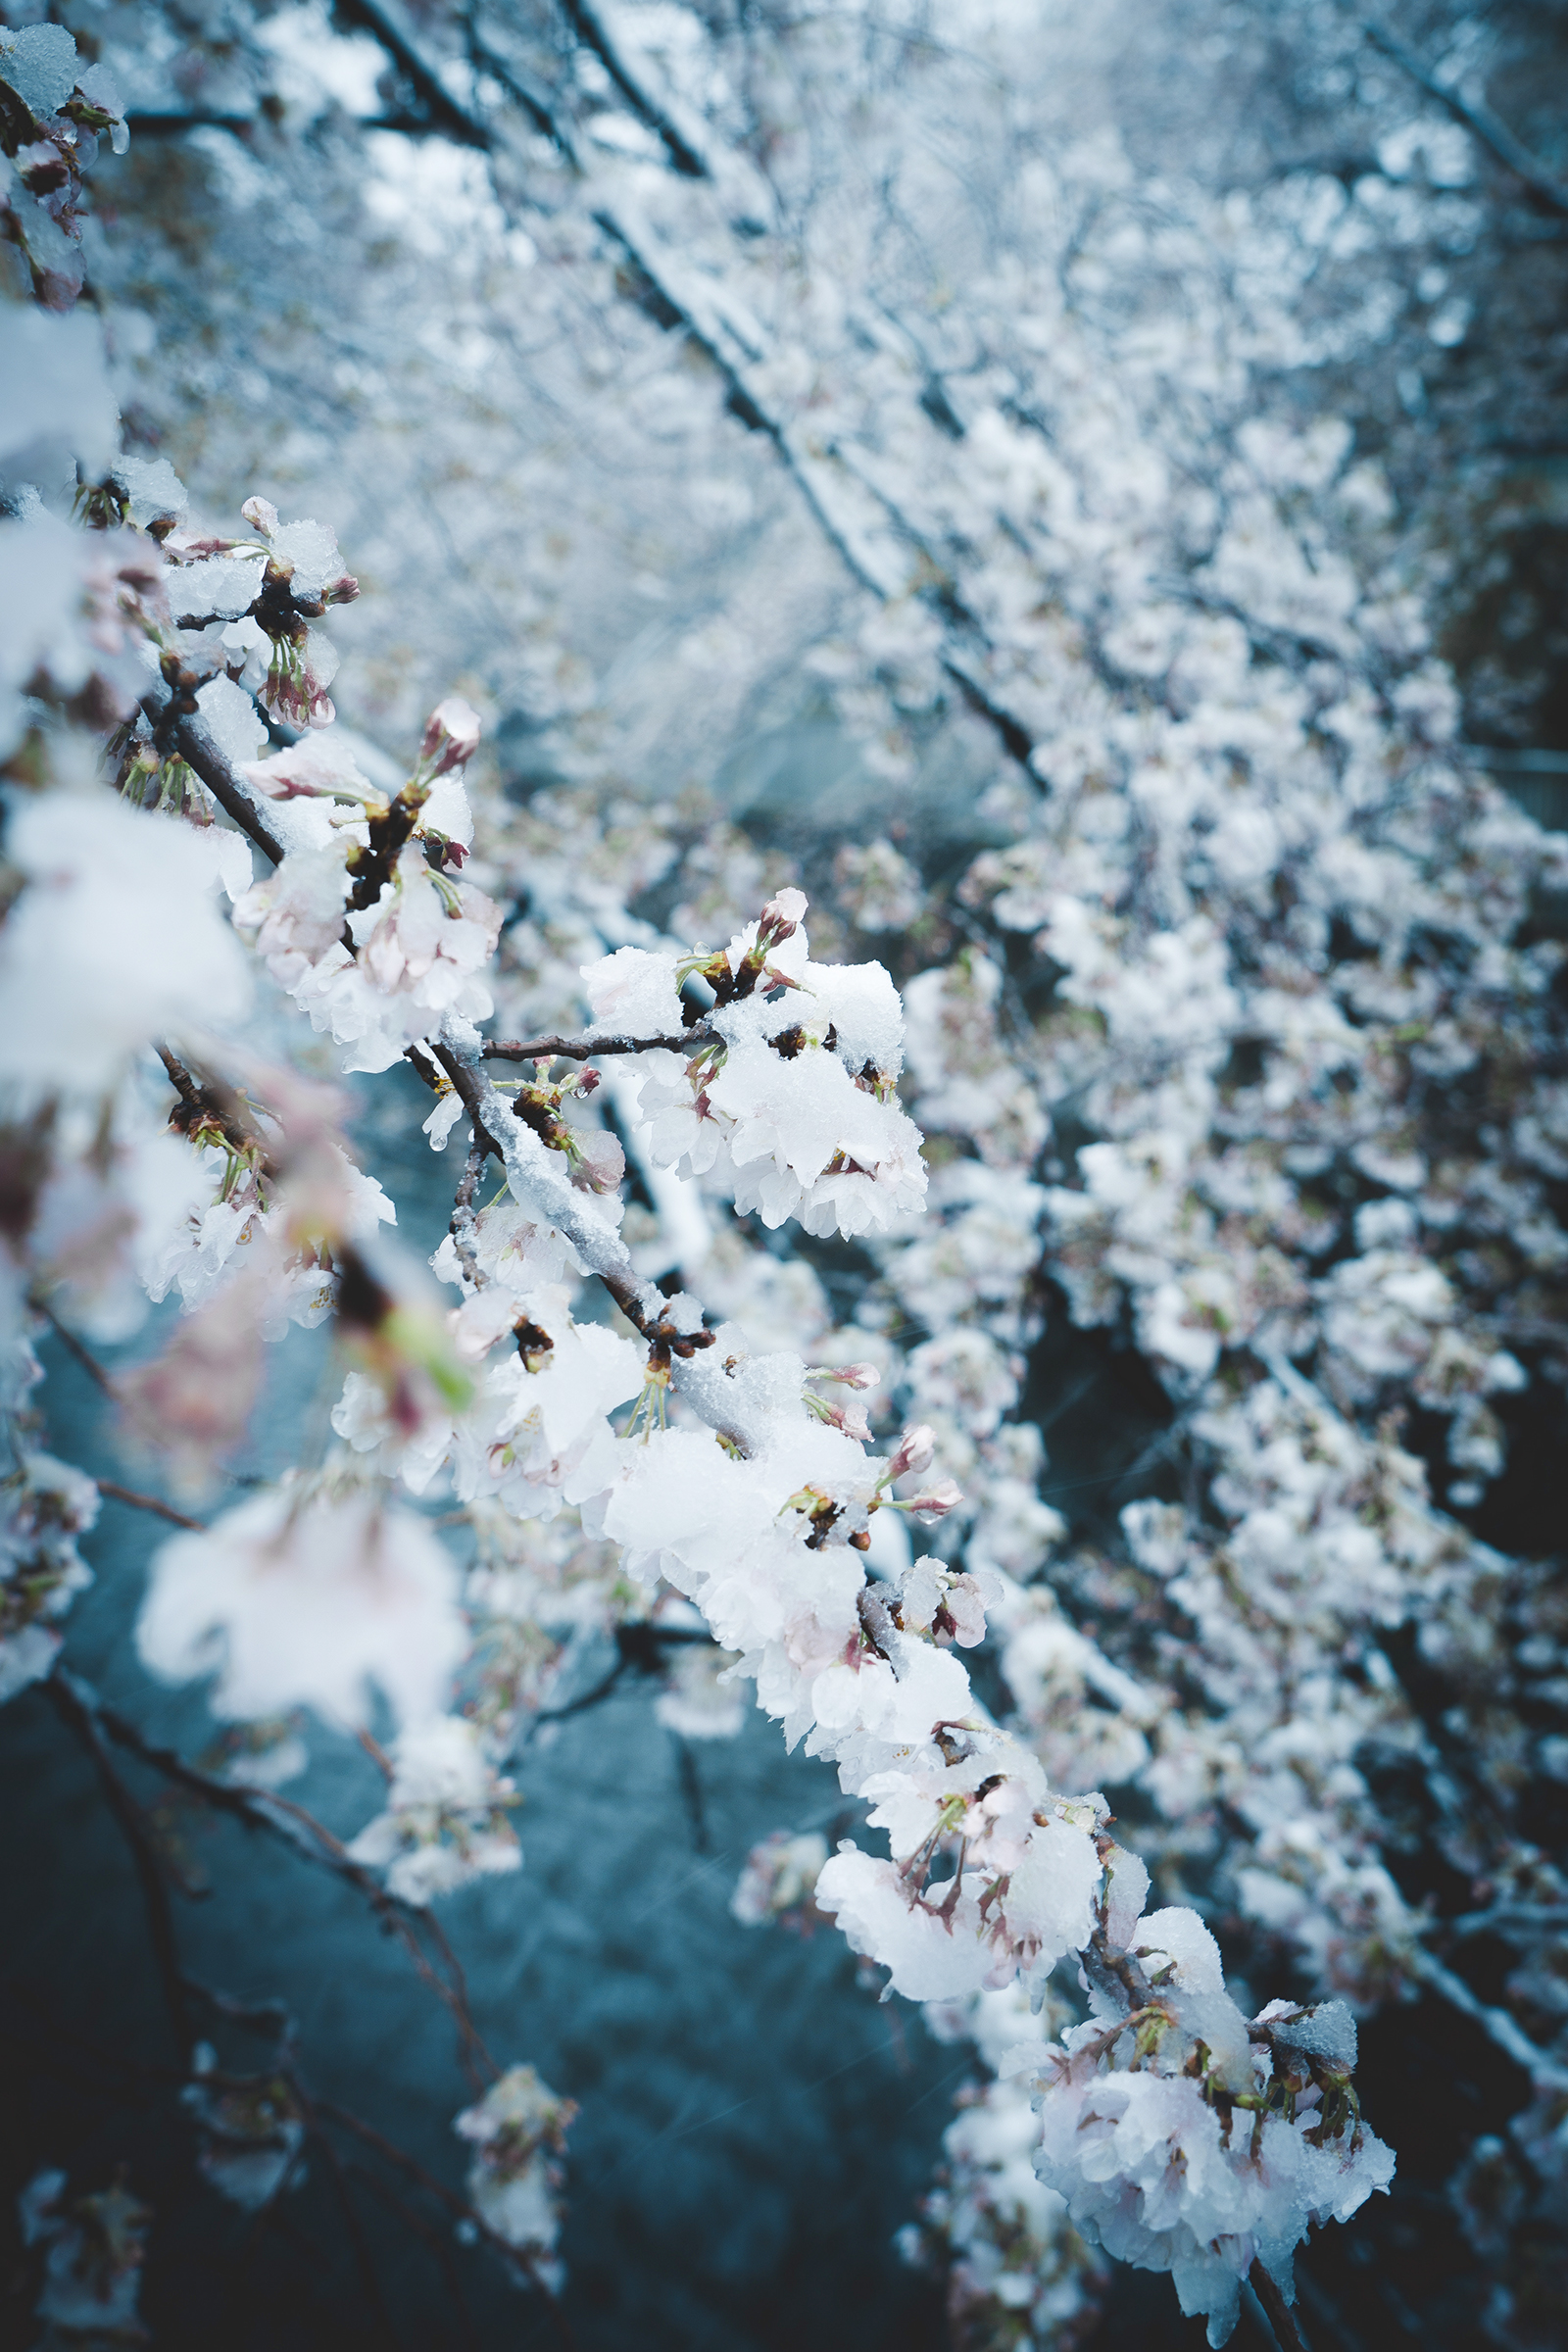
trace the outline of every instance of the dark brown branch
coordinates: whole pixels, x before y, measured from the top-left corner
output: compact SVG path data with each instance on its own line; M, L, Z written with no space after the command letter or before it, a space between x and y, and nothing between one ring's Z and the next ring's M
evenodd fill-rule
M520 1061L553 1059L585 1060L597 1055L624 1055L659 1050L689 1055L695 1046L709 1041L711 1033L704 1022L679 1034L639 1038L625 1035L577 1038L550 1037L527 1042L508 1041L485 1041L480 1048L482 1057Z
M164 1043L158 1043L155 1049L181 1102L170 1115L170 1126L188 1136L204 1126L218 1130L234 1152L250 1156L260 1173L274 1178L279 1172L278 1163L266 1138L237 1091L224 1081L199 1080Z
M626 66L589 0L563 0L564 14L584 44L597 55L612 79L640 121L657 134L664 146L675 169L687 177L709 178L707 163L691 145L676 124Z
M1473 104L1438 79L1415 54L1391 31L1373 21L1362 21L1365 36L1469 131L1548 208L1568 218L1568 187L1554 178L1509 128L1485 103Z
M169 1890L146 1818L115 1767L104 1736L106 1728L97 1707L82 1695L75 1679L57 1670L43 1682L44 1694L86 1750L95 1767L109 1808L128 1849L140 1886L151 1944L165 2003L181 2061L188 2064L195 2038L179 1958Z
M462 143L487 151L495 144L488 126L453 98L433 67L422 57L392 13L376 0L337 0L336 16L344 23L364 27L384 48L414 91L432 129L442 130Z
M158 1498L127 1488L115 1481L99 1477L95 1482L101 1494L126 1504L161 1517L174 1525L187 1530L204 1531L205 1522L180 1512Z
M79 1678L57 1666L49 1684L62 1686L72 1700L113 1742L202 1802L278 1839L298 1856L334 1875L363 1898L388 1933L397 1936L416 1973L451 2013L461 2038L466 2070L480 2088L498 2073L470 2012L463 1972L442 1930L432 1917L393 1895L371 1872L353 1860L340 1840L308 1810L273 1791L234 1784L201 1770L176 1751L157 1745ZM446 1980L432 1965L418 1937L420 1926L451 1974Z
M543 2293L558 2336L564 2345L571 2348L574 2338L557 2298L540 2275L535 2261L524 2249L514 2246L491 2228L472 2206L364 2119L324 2097L316 2101L317 2110L394 2165L492 2247L508 2265Z
M1250 2281L1263 2308L1280 2345L1280 2352L1310 2352L1293 2305L1287 2303L1281 2288L1259 2259L1254 2259L1249 2275Z

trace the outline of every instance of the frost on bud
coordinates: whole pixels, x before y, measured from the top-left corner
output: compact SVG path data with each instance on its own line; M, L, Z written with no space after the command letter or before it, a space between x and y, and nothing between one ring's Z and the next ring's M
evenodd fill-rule
M827 1840L817 1832L794 1835L779 1830L752 1847L730 1902L731 1914L747 1926L777 1925L802 1936L809 1936L821 1918L813 1900L817 1879L828 1858Z
M796 888L787 888L777 893L764 906L758 923L757 948L764 950L777 946L794 936L808 909L808 903L805 894Z
M904 1507L923 1521L933 1522L949 1514L963 1498L962 1492L953 1478L945 1478L928 1491L907 1500Z
M935 1452L935 1433L929 1426L921 1424L906 1429L883 1474L882 1484L889 1484L907 1474L919 1474L931 1466Z
M479 715L463 697L449 696L442 701L428 718L421 748L421 766L434 762L433 773L438 776L464 768L478 747L482 723Z
M564 2283L564 2267L554 2253L561 2228L561 2166L551 2158L564 2153L565 2135L577 2112L575 2103L553 2092L530 2065L510 2068L477 2104L456 2117L455 2130L476 2149L466 2181L474 2209L496 2234L533 2260L539 2278L554 2292Z

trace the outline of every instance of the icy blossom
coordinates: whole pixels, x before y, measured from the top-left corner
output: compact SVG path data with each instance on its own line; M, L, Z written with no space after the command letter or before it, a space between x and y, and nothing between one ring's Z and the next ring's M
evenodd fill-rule
M1118 1889L1106 1903L1104 1937L1086 1958L1093 2015L1046 2054L1038 2105L1043 2132L1035 2165L1089 2241L1139 2267L1170 2270L1184 2312L1207 2314L1209 2343L1222 2345L1235 2326L1241 2281L1258 2261L1291 2300L1293 2253L1312 2226L1349 2218L1375 2189L1387 2189L1394 2168L1392 2153L1362 2125L1348 2081L1356 2050L1353 2021L1340 2003L1309 2010L1274 2002L1250 2026L1226 1993L1217 1947L1194 1912L1176 1908L1137 1917ZM1134 1864L1122 1872L1131 1898L1148 1877ZM1115 2063L1121 2050L1136 2054L1137 2065Z
M74 1595L91 1582L91 1573L76 1552L75 1538L93 1526L100 1506L96 1485L80 1473L43 1453L29 1453L0 1488L0 1703L48 1674L63 1644L56 1623L67 1612Z
M720 954L686 960L713 990L716 1002L706 1022L710 1036L681 1072L662 1054L652 1055L640 1096L656 1160L691 1175L717 1173L731 1182L738 1210L756 1209L771 1228L793 1215L808 1232L854 1234L886 1228L921 1205L926 1188L917 1131L896 1102L896 1085L903 1059L903 1021L897 993L881 965L816 965L808 959L803 894L785 891ZM624 949L584 972L587 992L601 1022L656 1021L650 1034L668 1035L678 1020L680 962Z
M479 2102L457 2117L455 2129L475 2148L466 2182L474 2209L493 2231L527 2257L543 2284L557 2292L564 2280L564 2268L555 2252L561 2229L560 2165L552 2160L564 2152L565 2135L577 2112L575 2103L551 2091L531 2066L518 2065L505 2072Z
M339 1726L365 1721L372 1682L406 1721L436 1713L466 1648L453 1563L423 1522L366 1484L330 1471L314 1479L295 1477L226 1512L203 1532L174 1536L157 1553L137 1629L138 1650L150 1670L172 1682L217 1672L210 1704L221 1719L267 1716L303 1703Z
M385 1871L388 1888L403 1900L422 1906L480 1876L518 1870L522 1856L505 1809L516 1800L512 1783L497 1774L478 1727L464 1716L441 1715L404 1727L393 1746L386 1808L356 1837L348 1850L355 1860Z
M800 1934L808 1934L816 1917L813 1900L816 1882L828 1858L827 1840L817 1832L791 1833L779 1830L751 1848L730 1901L731 1914L745 1926L775 1924Z
M45 2246L44 2281L34 2314L67 2338L93 2343L142 2339L144 2332L137 2316L141 2267L151 2212L119 2184L100 2192L68 2198L66 2174L52 2170L36 2174L18 2197L23 2244Z

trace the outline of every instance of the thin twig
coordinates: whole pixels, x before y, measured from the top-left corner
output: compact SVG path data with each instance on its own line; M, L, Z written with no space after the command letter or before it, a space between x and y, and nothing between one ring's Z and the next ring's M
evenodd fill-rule
M77 1338L59 1318L49 1305L35 1298L30 1301L35 1311L43 1316L68 1351L105 1394L114 1398L117 1393L112 1377Z
M440 2271L459 2319L465 2342L478 2351L480 2342L463 2286L461 2274L446 2240L409 2202L367 2166L352 2164L344 2168L346 2177L360 2180L391 2210L405 2227L413 2230L426 2246Z
M543 2294L562 2344L570 2347L574 2339L558 2298L540 2276L536 2262L525 2249L514 2245L488 2225L473 2207L363 2118L324 2097L316 2100L317 2111L362 2140L413 2180L498 2253L511 2268L522 2274Z
M522 1061L552 1059L583 1060L598 1055L624 1055L659 1050L689 1055L695 1046L708 1042L711 1034L705 1022L681 1033L641 1038L625 1035L573 1038L554 1036L527 1042L506 1041L485 1041L480 1048L482 1057Z
M181 1512L156 1497L125 1487L115 1481L100 1477L95 1481L100 1494L144 1511L155 1514L183 1529L204 1532L207 1523Z
M426 115L430 128L442 130L460 142L487 151L495 144L489 127L450 94L436 68L420 54L404 28L378 0L338 0L337 14L345 23L363 27L384 48L416 94Z
M1531 2041L1507 2011L1485 2003L1462 1979L1430 1954L1418 1948L1410 1961L1411 1973L1461 2013L1472 2019L1538 2087L1559 2094L1568 2090L1568 2072Z
M316 2114L314 2104L295 2077L290 2077L291 2084L302 2111L312 2142L322 2154L342 2215L365 2299L380 2333L395 2352L401 2352L400 2340L386 2301L361 2220L355 2208L341 2158Z
M168 1886L145 1816L110 1757L100 1711L81 1696L74 1678L55 1671L42 1685L47 1698L92 1758L110 1810L129 1851L140 1886L150 1940L169 2018L182 2062L187 2061L195 2042Z

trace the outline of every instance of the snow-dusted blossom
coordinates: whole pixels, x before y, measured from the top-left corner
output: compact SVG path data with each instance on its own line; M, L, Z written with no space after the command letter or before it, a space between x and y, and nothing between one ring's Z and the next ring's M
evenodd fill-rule
M30 1453L0 1488L0 1703L49 1672L63 1643L56 1622L64 1616L75 1594L93 1581L77 1551L74 1539L94 1526L100 1504L95 1483L68 1465L42 1453Z
M562 2219L560 2188L562 2170L556 2159L564 2152L565 2135L577 2112L576 2103L552 2092L531 2066L518 2065L505 2072L477 2104L460 2114L454 2127L475 2149L466 2181L474 2209L493 2231L530 2259L542 2282L555 2291L564 2274L556 2253Z
M809 1934L817 1919L812 1898L818 1877L828 1858L827 1841L818 1831L792 1833L777 1830L752 1848L731 1898L731 1914L745 1926L775 1924L800 1934Z
M5 830L4 857L25 885L0 928L0 1078L32 1102L61 1091L103 1092L121 1075L128 1058L155 1037L220 1029L246 1012L251 992L243 956L213 902L210 865L189 831L172 820L124 808L106 796L55 793L13 802Z
M213 1712L229 1719L272 1715L297 1704L313 1706L326 1721L343 1726L365 1721L372 1683L406 1721L417 1721L438 1711L467 1645L457 1604L457 1574L449 1556L421 1520L369 1485L335 1470L315 1478L294 1477L224 1513L204 1532L177 1535L159 1548L137 1628L139 1653L150 1670L173 1682L215 1672Z
M139 2341L145 2336L137 2313L144 2244L153 2214L121 2183L95 2193L69 2195L66 2174L49 2169L34 2176L18 2198L23 2245L44 2247L44 2280L34 2314L69 2342Z
M506 1809L516 1801L513 1784L496 1772L479 1726L463 1716L442 1715L406 1726L393 1745L386 1807L350 1844L352 1858L386 1872L388 1888L402 1899L421 1906L479 1876L519 1869L522 1857Z
M802 893L787 889L720 954L676 959L628 949L584 971L589 1000L601 1024L655 1021L649 1035L668 1035L680 1026L679 980L689 971L708 984L715 1001L706 1020L710 1036L679 1072L671 1056L654 1055L640 1095L657 1160L691 1175L717 1174L732 1184L738 1210L756 1209L769 1227L795 1216L808 1232L854 1234L887 1227L921 1205L926 1186L917 1133L896 1101L903 1056L903 1021L897 993L881 965L818 965L809 961Z

